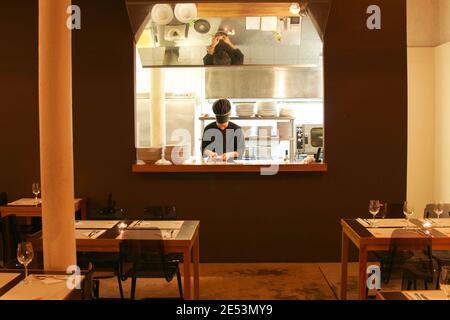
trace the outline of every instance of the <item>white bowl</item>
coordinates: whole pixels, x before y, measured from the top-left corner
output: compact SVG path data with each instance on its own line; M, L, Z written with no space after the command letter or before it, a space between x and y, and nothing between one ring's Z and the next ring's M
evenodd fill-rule
M192 21L193 19L197 18L197 8L195 4L193 3L186 3L184 4L177 4L176 3L174 12L177 19L179 21L183 23L188 23Z
M155 4L152 9L151 14L151 18L156 24L161 25L166 25L170 23L173 19L174 15L172 8L169 4Z

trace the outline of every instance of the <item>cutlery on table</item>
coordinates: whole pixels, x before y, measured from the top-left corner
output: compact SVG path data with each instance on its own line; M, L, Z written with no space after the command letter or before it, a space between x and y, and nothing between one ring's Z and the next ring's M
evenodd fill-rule
M428 297L423 294L420 294L420 295L423 299L424 300L430 300Z

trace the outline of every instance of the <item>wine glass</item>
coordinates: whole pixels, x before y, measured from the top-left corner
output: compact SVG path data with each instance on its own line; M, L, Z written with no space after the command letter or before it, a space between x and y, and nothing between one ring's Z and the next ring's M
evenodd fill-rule
M34 254L32 244L29 242L20 242L17 247L17 259L20 264L24 265L25 269L25 277L23 281L24 284L28 283L27 276L28 278L28 265L33 259Z
M449 300L450 300L450 266L443 266L441 269L440 277L439 281L440 285L440 289L446 294L446 299Z
M409 229L409 221L412 216L414 213L414 208L412 204L410 202L406 201L405 200L403 208L403 212L406 218L406 228Z
M443 203L439 202L438 202L433 205L433 211L436 215L437 217L438 222L440 218L444 211L444 207Z
M35 201L37 205L38 203L38 196L40 193L41 192L40 188L40 184L38 183L33 183L32 186L32 192L35 196Z
M378 200L370 200L369 205L369 212L372 214L373 218L372 226L375 227L376 227L376 219L375 219L377 214L379 213L380 209L380 201Z

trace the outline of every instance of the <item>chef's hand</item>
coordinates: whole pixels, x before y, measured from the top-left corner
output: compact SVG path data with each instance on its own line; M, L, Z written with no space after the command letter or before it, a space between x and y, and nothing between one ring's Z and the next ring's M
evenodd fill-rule
M208 49L208 54L213 55L215 51L215 47L217 46L221 39L221 36L216 36L212 39L212 43L211 45Z
M236 46L233 44L228 36L223 36L223 40L225 44L229 45L232 49L236 49Z
M237 152L227 152L229 153L224 153L222 156L222 160L224 161L228 161L230 159L237 158Z

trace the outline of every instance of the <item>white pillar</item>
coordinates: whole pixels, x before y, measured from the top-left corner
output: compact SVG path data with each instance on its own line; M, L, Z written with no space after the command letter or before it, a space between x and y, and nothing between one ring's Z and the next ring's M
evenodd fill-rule
M43 202L42 207L44 265L45 269L65 270L67 266L76 264L76 254L74 220L74 184L73 161L72 120L71 32L66 25L67 15L66 11L72 0L39 0L39 104L41 183Z
M150 121L151 127L151 143L152 147L160 147L165 145L166 139L166 134L165 95L165 73L163 68L153 68L151 71L151 123Z

